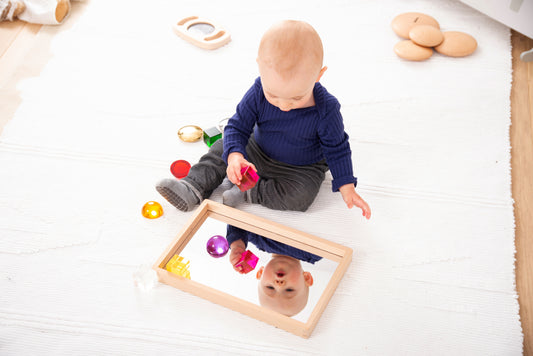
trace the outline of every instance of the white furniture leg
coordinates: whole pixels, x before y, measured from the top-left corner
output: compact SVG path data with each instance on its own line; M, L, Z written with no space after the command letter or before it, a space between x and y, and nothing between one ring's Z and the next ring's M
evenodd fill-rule
M520 56L520 59L525 62L529 62L533 61L533 47L531 50L522 52Z

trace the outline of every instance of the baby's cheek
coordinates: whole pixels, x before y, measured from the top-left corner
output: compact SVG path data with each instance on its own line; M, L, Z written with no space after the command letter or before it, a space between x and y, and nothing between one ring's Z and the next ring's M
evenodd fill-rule
M294 285L298 286L304 282L304 278L302 273L301 272L299 273L295 273L288 276L288 280Z
M266 97L267 101L272 105L277 106L277 100L271 99L273 98Z

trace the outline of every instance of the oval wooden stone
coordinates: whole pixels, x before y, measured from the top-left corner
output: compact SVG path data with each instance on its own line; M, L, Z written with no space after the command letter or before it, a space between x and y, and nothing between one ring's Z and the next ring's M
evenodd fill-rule
M421 46L428 47L433 47L438 45L442 43L444 37L440 29L430 25L419 25L412 28L409 33L409 38L415 43Z
M448 31L443 33L444 38L443 42L439 45L435 47L436 51L441 54L453 57L462 57L467 56L471 54L476 50L477 46L477 41L470 35L463 32L455 31Z
M414 12L408 12L396 16L392 21L391 26L394 32L399 36L403 38L409 39L409 33L411 29L415 26L420 25L430 25L440 30L440 26L436 19L428 15L422 13Z
M58 0L57 2L57 6L55 12L55 17L57 22L60 23L62 22L70 11L70 1L68 0Z
M425 60L431 57L433 53L433 49L431 48L420 46L416 44L410 40L401 41L394 46L394 51L400 58L413 61L420 61Z

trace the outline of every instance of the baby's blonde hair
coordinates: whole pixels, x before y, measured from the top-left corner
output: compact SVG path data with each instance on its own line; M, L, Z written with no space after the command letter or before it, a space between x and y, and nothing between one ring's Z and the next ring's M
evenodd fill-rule
M295 69L305 64L310 66L310 69L318 75L322 67L323 61L323 49L322 42L318 34L311 25L302 21L286 20L272 26L263 36L260 43L258 54L258 59L267 65L272 67L279 75L288 79L296 73Z

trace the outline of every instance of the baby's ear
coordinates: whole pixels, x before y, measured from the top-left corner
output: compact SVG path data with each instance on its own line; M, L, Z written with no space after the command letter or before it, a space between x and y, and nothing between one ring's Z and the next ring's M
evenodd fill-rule
M329 67L325 66L320 70L318 77L317 76L316 82L319 82L321 78L325 72L328 68Z
M259 280L261 279L264 269L264 267L260 267L256 274L256 279Z
M313 285L314 281L312 276L310 272L303 272L303 274L306 286L308 286L309 287Z

